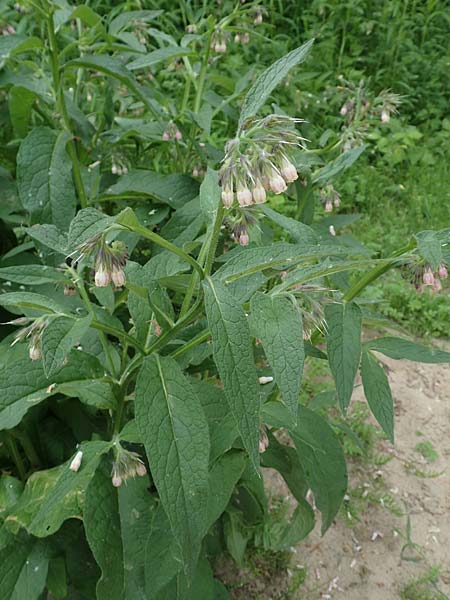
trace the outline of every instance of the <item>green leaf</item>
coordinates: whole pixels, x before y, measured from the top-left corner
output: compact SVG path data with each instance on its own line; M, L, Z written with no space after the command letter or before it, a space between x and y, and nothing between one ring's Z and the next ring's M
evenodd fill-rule
M66 519L80 516L81 508L88 485L95 473L101 458L111 447L111 442L97 441L90 441L82 444L79 449L83 453L81 467L76 473L69 468L71 460L66 463L50 492L45 496L36 515L35 515L28 528L30 533L37 537L46 537L57 531Z
M272 92L281 82L293 67L305 60L311 49L314 40L310 40L298 48L292 51L275 62L260 75L247 93L242 106L239 121L239 128L241 130L246 120L256 114L258 110L262 107Z
M106 228L114 222L114 218L104 214L96 209L91 207L80 210L70 224L70 227L68 237L68 244L67 244L71 251L84 242L96 235L103 232Z
M329 364L336 384L337 395L342 412L345 413L350 401L353 391L354 381L359 365L361 353L361 333L362 317L360 307L354 303L338 303L326 305L325 314L327 325L326 339Z
M44 330L42 337L42 356L44 371L47 377L51 377L61 369L68 354L74 346L81 343L83 336L89 328L92 321L92 314L79 319L72 319L64 317L58 318L51 321Z
M259 415L260 409L259 386L254 361L249 328L244 311L221 282L209 279L204 283L205 297L205 306L209 327L212 337L214 358L223 384L226 398L244 445L255 468L258 469L259 459L258 445L259 441Z
M319 184L323 184L337 176L338 174L347 169L355 162L367 147L367 145L362 145L347 151L341 154L335 159L329 162L323 167L317 170L314 174L312 179L313 183Z
M373 414L384 431L392 443L394 443L394 411L393 400L388 380L383 368L370 352L363 351L362 355L361 372L364 392L370 408Z
M228 511L225 514L223 525L223 529L227 550L239 566L242 567L246 547L250 536L250 532L243 522L242 513L233 507L230 507Z
M58 134L46 127L37 127L22 141L17 157L17 179L19 195L22 205L30 213L32 222L51 223L63 230L67 230L76 208L76 200L74 187L72 179L72 166L66 151L66 145L70 138L68 131L62 131Z
M161 504L156 512L146 544L145 549L145 581L146 599L151 600L155 598L159 598L159 594L173 579L182 568L182 559L180 553L180 549L175 538L170 531L170 524L166 514Z
M109 32L111 35L115 35L135 22L140 20L146 22L155 19L164 12L161 10L136 10L132 11L128 11L122 12L112 20L109 26Z
M281 392L283 401L294 417L294 423L297 416L301 381L305 357L302 326L302 317L299 309L290 298L283 296L273 296L259 293L252 298L250 306L250 322L252 333L261 340L268 362L272 368L275 380Z
M0 478L0 518L4 518L2 514L19 500L23 490L23 483L14 477L2 474Z
M265 526L263 535L266 548L276 551L286 550L297 544L302 540L307 537L314 527L315 521L313 510L307 501L302 498L298 501L298 505L291 518L288 522L281 521L277 515L274 522L268 522Z
M310 244L317 244L317 237L313 230L308 226L301 222L288 217L279 213L262 204L261 208L262 212L271 220L282 228L283 230L288 232L291 237L296 243Z
M173 532L181 547L185 564L191 571L196 562L200 549L201 540L205 529L208 489L209 436L207 423L200 402L174 359L154 355L145 359L138 376L136 385L135 416L149 460L153 478L171 525Z
M1 36L0 39L0 68L2 68L5 62L10 57L34 49L42 48L42 40L37 37L27 37L22 34L11 34L13 35Z
M315 413L301 406L299 411L298 424L295 430L290 431L304 468L305 475L315 496L316 504L322 515L322 534L328 529L337 513L347 489L347 472L343 450L335 433L324 419Z
M66 234L59 231L56 226L47 224L35 225L26 230L28 236L59 254L66 255L67 253L67 238Z
M275 469L280 473L293 495L299 502L305 497L308 490L308 485L298 454L294 448L280 444L270 432L268 433L270 442L268 447L265 452L261 455L261 466L265 468L271 468Z
M208 167L206 174L200 187L200 205L201 209L205 215L207 222L209 223L213 222L218 209L219 204L221 200L221 190L218 181L218 172Z
M29 123L31 118L33 104L36 98L36 94L32 91L22 86L14 86L10 89L8 97L10 118L16 137L23 138L27 136Z
M199 379L191 378L190 382L196 394L200 400L208 422L211 443L210 458L211 464L220 456L229 450L232 446L238 435L235 421L226 400L223 389Z
M196 197L199 192L199 186L197 182L189 176L178 174L164 175L147 170L139 169L128 173L120 178L118 182L107 189L101 200L115 199L150 198L168 205L175 209L180 208L186 203Z
M110 462L104 456L102 462L90 481L86 493L83 515L83 519L87 540L97 563L101 567L102 575L97 583L96 592L96 600L124 600L124 558L119 510L118 493L117 489L112 486L110 472Z
M17 425L29 409L46 399L58 393L83 398L92 394L91 388L99 381L103 384L104 369L97 359L83 352L75 350L70 353L67 364L49 380L45 375L41 361L31 361L28 356L28 349L26 344L18 344L4 352L0 365L0 430L9 429Z
M101 17L91 8L87 5L81 5L74 10L70 16L70 20L79 19L92 28L101 23Z
M49 266L43 265L20 265L0 268L0 279L1 279L21 284L34 286L49 283L63 283L68 281L67 277L64 274L64 272Z
M141 56L140 56L133 61L127 64L127 68L131 71L151 67L163 61L185 56L191 56L195 54L194 50L187 48L182 48L178 46L167 46L153 51Z
M31 292L11 292L0 295L0 305L7 306L5 307L11 306L39 311L45 313L66 313L66 308L47 296Z
M214 274L214 279L220 279L228 282L260 272L264 270L273 268L292 267L300 263L315 262L315 259L322 256L335 255L344 252L340 248L326 244L314 245L291 244L280 242L271 245L251 248L238 248L234 251L229 252L229 256L225 264L220 267Z
M215 462L210 472L209 477L208 515L206 531L210 528L226 509L236 485L242 474L246 465L247 458L244 453L234 451L223 455Z
M47 579L47 586L49 593L53 595L56 598L65 598L67 595L67 577L64 557L57 557L50 560L49 565Z
M442 247L440 238L438 232L432 231L424 231L414 235L417 242L417 248L420 255L431 267L434 270L438 268L442 261Z
M0 588L2 600L39 600L45 587L49 561L49 549L47 544L21 532L18 536L12 538L9 544L0 550Z
M422 345L406 339L387 336L368 341L364 344L364 348L380 352L394 359L406 359L412 361L426 363L450 363L450 353L436 348Z

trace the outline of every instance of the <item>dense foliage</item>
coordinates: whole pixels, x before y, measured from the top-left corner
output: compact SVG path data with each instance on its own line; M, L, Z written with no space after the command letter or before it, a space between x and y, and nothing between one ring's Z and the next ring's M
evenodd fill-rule
M367 1L354 4L312 2L298 15L297 3L266 7L255 4L168 3L110 5L101 1L76 6L42 0L17 5L1 4L0 99L2 106L0 169L1 286L0 423L0 590L2 599L228 598L226 587L213 576L213 558L226 550L239 565L248 546L280 551L305 538L314 528L317 508L323 533L331 526L347 489L347 470L339 435L318 404L299 404L305 362L327 363L335 385L326 404L339 406L344 419L359 375L370 409L389 440L394 441L393 400L381 356L427 362L450 362L450 354L391 334L390 324L364 296L366 288L388 272L399 271L411 290L439 294L448 275L450 229L429 229L386 246L369 247L339 229L355 222L357 215L342 210L343 197L364 184L347 176L356 160L368 168L379 161L388 169L411 159L419 125L438 132L446 100L441 93L440 65L428 70L413 55L425 56L446 41L438 4L400 16L415 42L393 30L395 3L384 3L361 30L351 10L366 11ZM273 468L280 472L298 505L289 520L280 520L268 505L260 468ZM404 107L416 116L407 128L394 116ZM412 94L418 75L427 77L427 94ZM363 340L363 325L390 330ZM388 55L381 56L377 46L385 39L393 39Z

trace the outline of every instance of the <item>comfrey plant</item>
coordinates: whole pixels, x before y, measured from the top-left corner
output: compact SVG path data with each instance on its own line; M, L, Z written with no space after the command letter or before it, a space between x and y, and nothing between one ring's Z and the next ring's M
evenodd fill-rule
M0 39L3 72L0 83L9 95L11 151L2 161L2 258L0 262L4 330L0 358L1 477L0 482L0 598L34 600L46 598L121 599L209 599L229 597L224 585L214 577L214 558L225 550L241 565L247 546L283 551L308 536L320 514L322 533L332 525L346 491L347 473L341 443L325 414L299 401L306 361L328 362L335 385L332 400L346 415L357 376L361 378L369 406L388 438L393 442L394 405L382 356L430 362L448 362L450 354L390 335L361 340L363 323L387 326L363 302L367 286L392 268L402 267L429 287L447 276L449 231L422 232L391 256L373 259L368 250L337 231L345 219L315 218L316 198L339 207L334 181L361 152L309 151L301 133L302 120L277 113L265 116L266 103L289 71L305 60L312 47L311 41L287 54L259 76L238 85L230 98L218 96L210 53L226 37L245 16L261 21L263 13L246 4L217 22L206 14L180 42L154 27L160 11L96 12L92 5L33 4L33 11L21 16L21 32ZM277 520L271 512L263 484L264 467L279 470L298 505L288 522ZM155 64L179 58L168 94L167 72ZM270 208L281 200L298 214L293 219ZM150 39L158 39L159 48L147 48Z

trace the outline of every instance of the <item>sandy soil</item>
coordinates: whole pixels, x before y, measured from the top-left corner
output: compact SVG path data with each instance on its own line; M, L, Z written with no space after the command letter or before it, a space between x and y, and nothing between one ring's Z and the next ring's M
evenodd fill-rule
M305 583L294 592L288 575L278 575L270 581L255 581L232 594L233 598L259 599L264 600L279 598L317 600L321 599L350 600L393 600L402 598L401 593L405 586L420 577L432 566L440 566L439 590L443 594L417 596L422 600L442 600L450 595L450 365L425 365L379 357L387 367L395 403L395 425L396 441L394 449L385 441L379 450L392 455L393 459L381 467L350 466L350 486L354 489L361 485L369 495L374 487L384 489L404 515L395 514L385 506L368 503L356 523L351 527L341 516L321 539L318 526L308 539L293 549L291 564L293 577L301 567L306 567L307 575ZM288 496L288 490L274 473L267 473L268 492L274 496ZM415 448L418 442L430 441L438 456L432 464L428 463ZM410 537L417 547L409 547L405 555L419 560L415 561L401 560L401 551L406 542L407 514L411 527ZM363 400L362 387L357 387L352 402ZM234 582L239 583L239 574L235 573ZM248 574L241 577L249 582Z

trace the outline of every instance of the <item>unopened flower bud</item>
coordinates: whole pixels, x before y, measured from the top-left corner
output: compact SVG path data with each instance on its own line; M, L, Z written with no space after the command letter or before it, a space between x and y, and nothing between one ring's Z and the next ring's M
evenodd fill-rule
M272 191L277 195L283 192L287 189L287 186L285 180L279 175L275 172L274 171L269 180L269 186Z
M180 141L182 138L183 137L181 131L178 129L175 130L174 136L175 140Z
M119 167L114 163L113 162L111 169L111 173L114 174L119 174Z
M245 224L243 223L239 223L237 224L236 224L233 231L233 235L235 240L239 245L243 246L247 246L249 243L249 237L247 228Z
M446 266L441 264L438 270L438 275L440 279L447 279L448 277L448 271Z
M95 285L98 287L107 287L109 284L111 280L111 276L109 272L103 269L102 265L100 265L99 269L96 271L95 276Z
M112 485L117 488L118 486L119 488L122 484L122 478L118 475L114 474L112 478Z
M256 186L253 189L252 193L253 199L256 204L261 204L265 202L266 200L266 192L261 182L257 182Z
M288 184L294 181L298 178L298 174L295 167L288 159L284 157L281 164L281 173L284 179Z
M248 188L244 187L238 187L237 194L237 198L239 205L243 207L248 206L252 204L252 194Z
M82 451L78 451L73 459L70 464L69 469L75 472L77 472L79 469L81 465L83 453Z
M225 53L227 49L227 46L225 41L223 40L220 42L216 42L214 46L214 51L217 53Z
M237 32L237 34L235 34L234 38L234 42L237 44L239 44L241 40L240 36Z
M243 33L241 37L241 43L245 45L249 43L250 39L250 35L247 33Z
M162 135L162 140L165 141L169 141L170 139L170 135L168 131L164 131Z
M227 208L231 208L233 204L234 200L234 194L232 189L230 188L224 188L221 193L221 197L223 205Z
M329 197L326 201L325 206L325 212L332 212L333 210L333 204L331 199Z
M263 23L263 17L261 12L258 12L255 17L254 19L254 23L255 25L259 25Z
M329 231L330 235L334 237L335 235L336 237L336 232L334 226L332 225L329 226Z
M116 287L123 287L125 284L126 278L123 269L122 269L114 267L113 268L111 276L113 282Z
M69 285L65 285L64 288L63 292L65 296L72 296L77 294L75 287Z
M442 290L442 284L439 278L435 278L433 282L432 287L433 292L438 292Z
M144 464L143 463L139 463L136 467L136 472L138 476L144 476L147 474L147 470Z
M340 207L341 203L340 197L336 194L334 198L334 199L333 203L335 208L336 208Z
M31 345L29 349L29 358L33 361L39 360L41 357L41 352L39 346L35 345Z
M387 109L383 109L381 113L381 121L384 123L386 123L390 121L390 114L388 110Z
M424 271L422 279L424 285L433 285L435 279L432 271L429 268Z
M347 114L348 110L348 108L347 103L344 103L340 110L340 114L341 116L345 116Z

